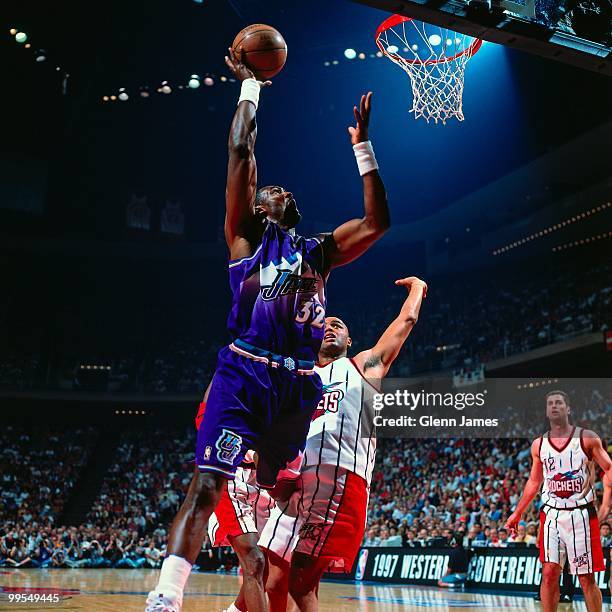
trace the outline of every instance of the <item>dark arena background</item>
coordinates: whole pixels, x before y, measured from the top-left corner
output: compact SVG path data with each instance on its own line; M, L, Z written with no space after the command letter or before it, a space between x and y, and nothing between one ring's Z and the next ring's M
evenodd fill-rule
M598 379L600 384L570 392L578 423L598 432L607 446L612 390L605 383L612 375L612 42L609 2L557 0L471 2L219 0L103 2L11 0L3 3L0 33L3 80L0 155L0 609L144 610L146 595L155 585L171 524L194 472L195 413L215 368L218 350L229 342L226 320L231 298L223 233L228 131L241 87L223 61L235 34L250 23L268 23L281 31L288 45L287 65L260 97L257 156L260 185L278 183L292 190L304 216L298 231L309 237L362 214L363 193L346 127L354 123L353 106L364 92L373 91L370 134L388 194L392 229L358 261L333 273L328 288L328 313L340 316L350 329L352 355L373 345L400 308L405 295L392 281L416 275L430 286L418 323L389 374L398 378L451 377L460 388L490 379L519 379L543 387L533 410L544 410L544 392L561 379ZM530 475L529 435L513 438L387 438L379 440L363 547L350 574L322 581L320 610L541 609L533 598L539 587L537 499L514 536L503 528ZM486 41L464 70L463 121L448 119L445 125L413 116L411 79L378 50L374 36L378 25L395 12ZM230 548L212 549L207 538L188 584L182 610L224 610L238 593L237 560ZM438 587L455 540L460 540L470 563L467 578L459 590ZM608 569L596 578L608 606ZM573 609L587 609L577 587ZM611 541L609 525L601 533L606 552Z

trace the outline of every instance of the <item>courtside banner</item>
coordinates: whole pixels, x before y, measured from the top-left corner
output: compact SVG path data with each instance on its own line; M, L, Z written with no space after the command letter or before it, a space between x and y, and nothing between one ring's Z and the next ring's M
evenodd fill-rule
M365 438L519 438L533 440L550 429L546 415L547 396L555 392L567 401L570 425L577 425L576 436L582 430L592 432L607 441L612 435L612 379L513 379L487 378L481 370L469 375L459 374L449 377L410 379L390 378L382 380L364 380L360 421L361 435Z
M355 570L355 580L416 585L435 585L447 570L450 548L393 548L365 547L360 550ZM477 548L468 552L470 559L466 587L473 589L484 589L518 591L538 591L541 579L541 564L538 559L538 550L534 548L517 549L505 548ZM596 581L601 590L607 593L608 559L606 554L606 571L596 574ZM577 589L579 584L575 577Z

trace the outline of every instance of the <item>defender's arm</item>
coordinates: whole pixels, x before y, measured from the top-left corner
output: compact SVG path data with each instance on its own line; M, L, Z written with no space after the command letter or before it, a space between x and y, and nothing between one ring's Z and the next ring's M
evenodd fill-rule
M532 466L529 478L524 488L523 493L519 501L515 510L507 520L505 526L513 534L515 534L517 525L526 509L531 503L539 491L544 478L543 473L543 465L539 457L540 439L538 438L532 442L531 450L532 462Z
M583 441L586 451L603 471L603 499L598 514L599 521L605 521L612 508L612 461L607 451L603 446L601 439L592 431L585 430L583 433Z
M395 281L396 285L405 287L410 291L397 318L389 325L374 347L359 354L355 357L355 361L365 375L374 379L380 379L385 377L390 367L394 361L417 321L423 300L426 296L428 288L425 282L415 277L409 277Z
M329 268L337 267L348 263L359 257L386 232L390 225L390 221L386 193L368 137L368 132L372 92L368 92L367 96L362 96L359 109L354 106L354 113L356 120L356 125L348 128L355 151L363 180L364 202L364 217L348 221L334 230L332 244L329 254Z

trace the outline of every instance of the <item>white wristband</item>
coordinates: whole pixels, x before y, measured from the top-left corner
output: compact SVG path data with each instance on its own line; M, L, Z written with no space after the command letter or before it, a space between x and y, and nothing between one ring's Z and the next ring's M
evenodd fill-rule
M359 172L361 176L379 168L378 164L375 157L372 145L370 140L353 145L354 152L357 162Z
M258 106L260 91L260 85L258 81L254 78L248 78L242 81L240 97L239 98L238 104L245 100L252 102L257 110Z

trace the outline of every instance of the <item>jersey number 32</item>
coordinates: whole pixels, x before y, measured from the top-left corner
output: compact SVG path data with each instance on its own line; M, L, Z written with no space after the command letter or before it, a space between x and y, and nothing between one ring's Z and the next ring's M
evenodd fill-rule
M301 304L295 319L299 324L309 324L315 327L320 328L324 327L325 313L324 307L314 299L311 299Z

